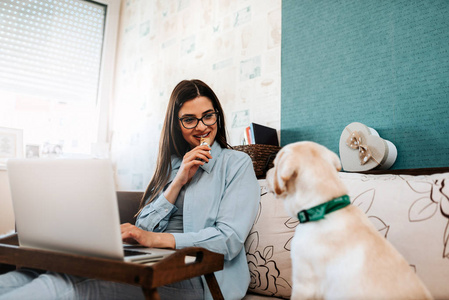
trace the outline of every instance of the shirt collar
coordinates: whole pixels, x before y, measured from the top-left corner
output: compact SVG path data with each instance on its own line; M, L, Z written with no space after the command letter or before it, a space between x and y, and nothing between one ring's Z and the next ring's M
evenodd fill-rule
M210 173L218 158L223 150L217 141L214 141L214 142L211 147L211 151L212 159L209 159L209 162L204 164L205 165L200 166L205 172Z

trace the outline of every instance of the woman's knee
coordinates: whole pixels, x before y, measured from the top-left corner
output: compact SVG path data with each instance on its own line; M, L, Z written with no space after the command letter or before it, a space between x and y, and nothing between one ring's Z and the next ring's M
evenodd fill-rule
M7 273L0 275L0 291L5 288L15 288L20 287L29 283L36 278L42 273L31 269L18 269L20 270L11 271Z

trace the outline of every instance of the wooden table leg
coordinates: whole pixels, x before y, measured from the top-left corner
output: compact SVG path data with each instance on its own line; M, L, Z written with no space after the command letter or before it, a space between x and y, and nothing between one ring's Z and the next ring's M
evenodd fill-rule
M213 299L218 300L224 300L224 298L222 294L219 286L214 275L214 273L210 273L204 275L210 291L212 295Z
M145 298L145 299L150 300L160 300L160 297L158 293L156 288L151 289L142 287L142 290L144 294Z

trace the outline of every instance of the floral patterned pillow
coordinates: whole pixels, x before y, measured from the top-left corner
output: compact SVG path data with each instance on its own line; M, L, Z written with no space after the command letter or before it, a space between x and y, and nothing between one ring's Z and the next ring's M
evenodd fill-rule
M449 299L449 286L446 281L449 276L449 173L420 176L394 175L369 175L341 172L340 177L346 186L353 205L357 205L367 216L383 236L402 254L426 285L435 298ZM296 227L299 223L297 219L289 217L285 211L282 201L276 199L272 193L267 193L265 180L258 180L261 187L261 201L257 218L247 239L245 245L251 277L249 292L283 298L289 298L291 294L291 274L290 243Z
M352 204L361 208L379 231L404 257L422 280L436 299L449 299L449 286L447 282L449 275L449 173L437 174L422 176L394 175L366 175L354 173L340 173L340 177L348 188L348 193L351 198Z
M247 257L251 278L249 292L289 299L291 294L291 271L290 248L290 241L293 236L296 225L299 223L297 219L292 219L286 214L282 200L277 200L272 193L267 193L265 180L258 180L261 187L261 200L258 215L251 231L246 241L245 245Z

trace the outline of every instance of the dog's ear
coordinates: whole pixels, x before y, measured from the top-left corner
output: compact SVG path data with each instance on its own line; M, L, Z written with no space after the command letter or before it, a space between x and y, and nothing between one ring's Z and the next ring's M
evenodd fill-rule
M327 150L326 152L327 160L335 167L337 171L341 171L342 168L340 159L339 158L337 154L330 150L326 149Z
M338 155L333 152L331 152L331 157L333 164L335 167L337 171L341 171L342 168L340 159L339 159Z
M285 157L285 153L279 153L278 157L277 155L275 163L276 167L274 170L273 186L274 192L278 195L280 195L287 191L287 185L291 178L296 176L296 170L293 164L289 163Z

